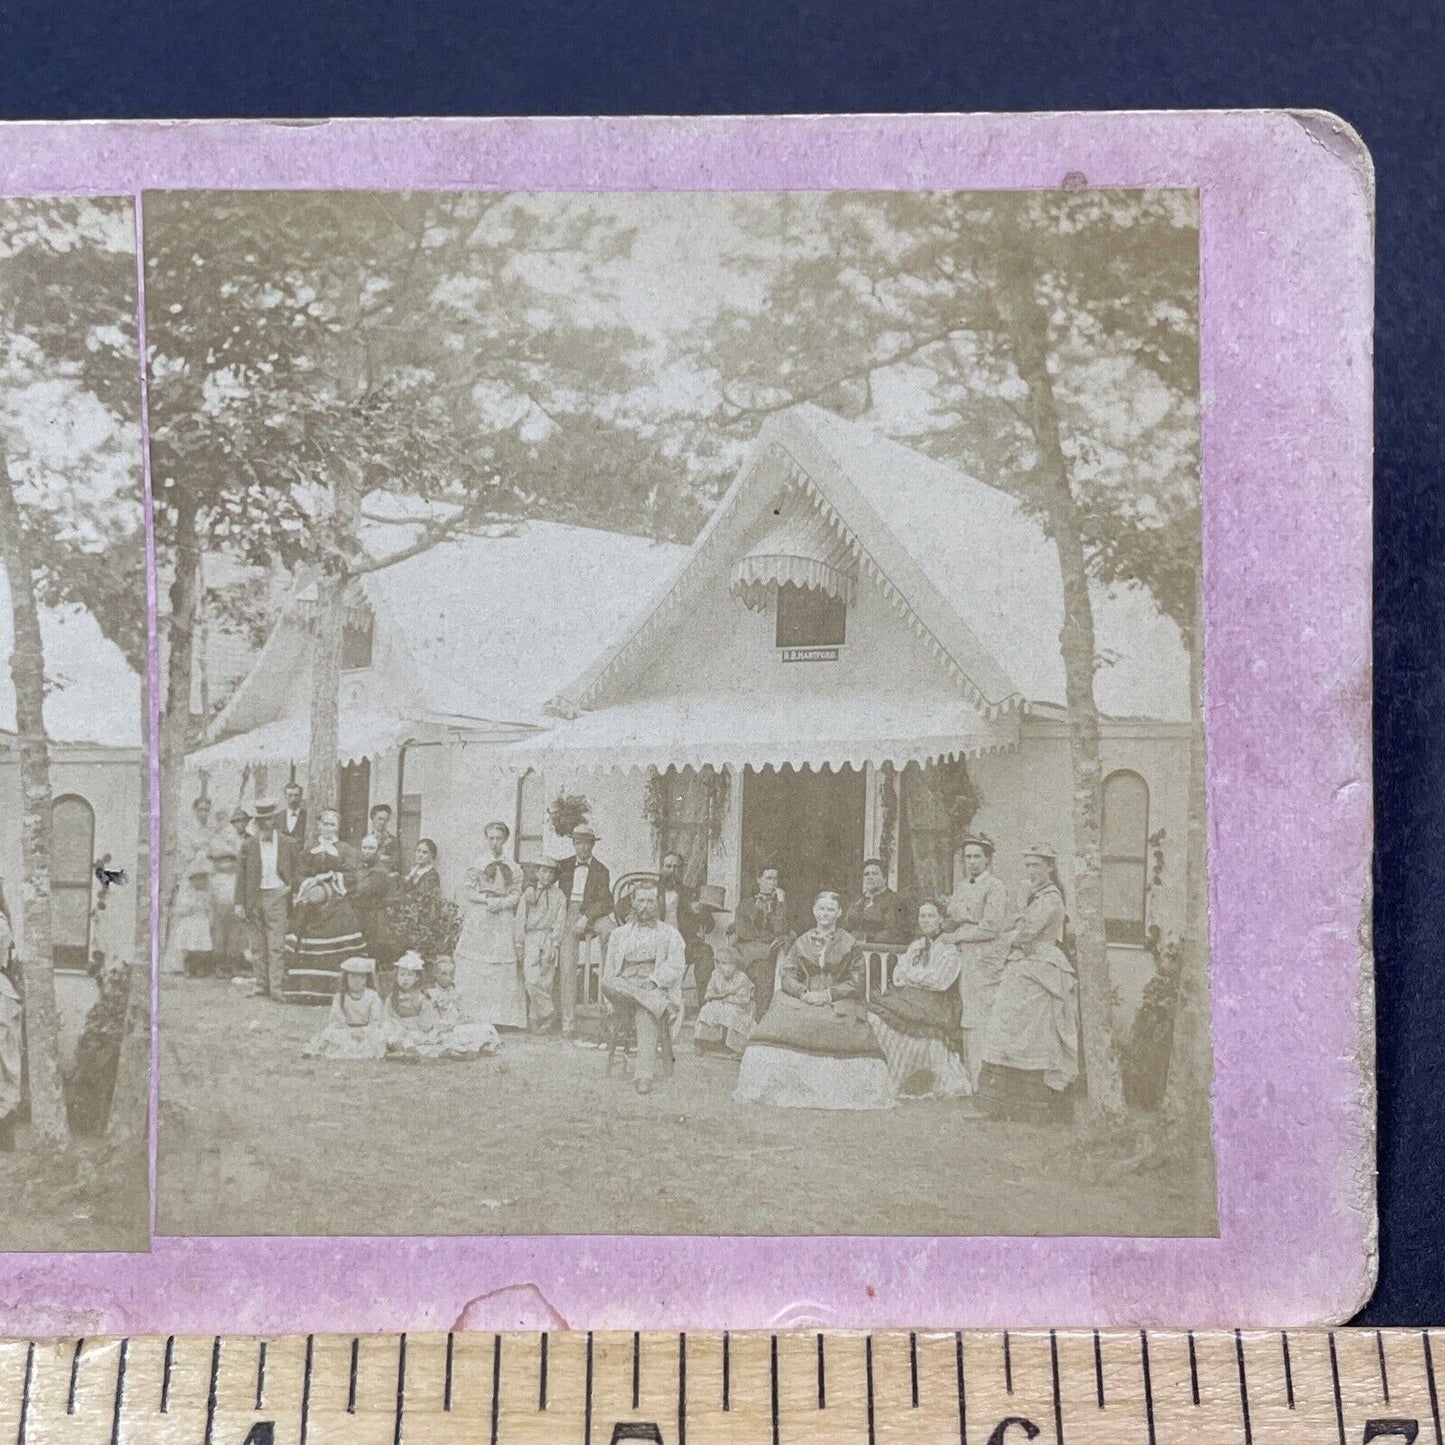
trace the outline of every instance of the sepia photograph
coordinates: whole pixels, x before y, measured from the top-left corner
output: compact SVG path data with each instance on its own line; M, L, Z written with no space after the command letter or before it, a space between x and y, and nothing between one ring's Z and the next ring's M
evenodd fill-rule
M538 1235L1212 1236L1218 1232L1211 1106L1199 440L1199 203L1193 190L1091 191L1080 181L1057 191L693 193L156 192L144 196L144 318L159 606L160 988L156 1230L165 1236ZM46 605L76 610L83 568L65 569Z
M0 1251L144 1251L149 1243L150 995L150 789L146 747L147 627L135 210L129 198L0 199L0 642L9 661L0 682L0 1220Z

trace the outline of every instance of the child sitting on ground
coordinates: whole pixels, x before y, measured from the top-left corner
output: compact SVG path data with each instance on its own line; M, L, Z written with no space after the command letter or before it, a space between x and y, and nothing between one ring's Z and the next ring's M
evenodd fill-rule
M699 1011L694 1030L694 1045L697 1050L727 1053L740 1057L749 1040L754 1018L754 984L742 970L739 957L729 939L718 946L714 970L708 981L704 1001Z
M455 965L451 957L443 955L436 959L432 969L434 984L425 992L435 1011L437 1040L448 1058L468 1059L496 1052L500 1042L497 1032L490 1024L474 1022L466 1014L455 987Z
M325 1026L304 1047L303 1056L330 1059L381 1059L386 1053L382 1002L372 983L373 960L361 957L351 957L342 964L343 987L333 998Z

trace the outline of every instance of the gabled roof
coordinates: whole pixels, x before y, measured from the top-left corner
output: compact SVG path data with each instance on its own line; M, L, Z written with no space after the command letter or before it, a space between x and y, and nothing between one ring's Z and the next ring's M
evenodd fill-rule
M116 645L105 638L93 616L78 606L39 609L48 692L43 706L48 739L55 743L92 743L121 749L141 746L141 681ZM14 688L9 666L0 667L0 732L14 733L16 725ZM8 659L13 649L13 623L7 578L0 568L0 655Z
M1064 613L1057 552L1040 524L1012 496L808 403L771 417L761 430L749 458L676 574L673 586L555 700L552 710L567 715L621 699L635 667L643 665L658 631L681 618L694 590L718 579L788 486L800 487L857 549L864 578L879 585L985 718L1031 703L1064 705L1066 698L1059 638ZM1098 654L1106 662L1095 675L1095 693L1102 713L1182 721L1188 718L1188 658L1176 628L1141 587L1104 589L1092 587Z
M544 706L584 660L611 646L633 617L639 598L647 598L671 573L687 549L631 535L543 521L530 521L481 533L459 535L424 552L363 576L362 586L379 624L400 641L401 663L415 689L395 698L398 713L410 718L465 725L480 722L538 724ZM264 706L286 696L288 677L309 665L309 639L302 617L307 586L297 588L248 675L209 730L212 740L271 723L276 715ZM367 527L362 543L377 558L402 549L412 538L404 525Z

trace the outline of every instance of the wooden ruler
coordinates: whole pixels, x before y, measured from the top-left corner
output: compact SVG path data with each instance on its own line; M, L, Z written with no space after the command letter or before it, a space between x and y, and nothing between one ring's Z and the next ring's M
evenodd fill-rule
M413 1445L612 1445L631 1440L666 1445L806 1445L810 1442L855 1442L859 1445L1260 1445L1443 1445L1436 1360L1445 1363L1445 1332L1343 1329L1334 1331L1017 1331L818 1333L580 1333L102 1339L0 1342L0 1445Z

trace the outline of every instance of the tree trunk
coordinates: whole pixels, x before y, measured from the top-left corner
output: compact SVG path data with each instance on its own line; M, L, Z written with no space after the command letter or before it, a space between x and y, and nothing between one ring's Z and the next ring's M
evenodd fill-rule
M1208 1135L1210 1083L1212 1077L1209 969L1206 789L1206 747L1203 702L1204 605L1201 569L1196 585L1194 613L1189 630L1191 723L1189 769L1189 810L1186 843L1186 920L1171 1051L1163 1104L1165 1132L1185 1144L1198 1134Z
M312 658L310 730L306 783L308 807L313 822L323 809L337 807L339 741L339 699L347 594L351 579L349 562L357 555L361 500L360 479L349 469L342 469L332 488L332 514L326 532L332 542L317 579Z
M147 763L141 770L138 809L138 840L133 879L136 892L136 924L133 949L127 975L127 999L114 1089L105 1134L107 1145L118 1153L122 1168L129 1174L139 1162L143 1168L147 1157L144 1144L148 1137L151 1067L151 991L154 961L150 929L151 847L150 771ZM142 736L146 741L146 758L150 756L149 690L142 688Z
M160 724L161 855L160 860L161 944L166 933L181 868L186 861L180 857L183 822L188 817L186 759L190 736L190 705L195 651L198 567L197 512L184 489L178 489L173 577L168 592L167 672Z
M24 951L22 957L26 1051L32 1122L38 1134L49 1142L64 1143L69 1137L59 1066L59 1034L53 970L51 900L51 794L48 742L43 715L44 687L44 655L29 550L4 458L0 454L0 558L8 575L13 621L14 642L10 665L16 698L16 722L21 764Z
M1091 1113L1097 1118L1121 1113L1123 1106L1121 1074L1113 1030L1111 992L1104 925L1101 868L1101 773L1098 714L1093 691L1096 650L1093 615L1078 511L1062 446L1058 414L1048 363L1048 317L1037 295L1035 264L1022 227L1006 226L1000 256L999 305L1017 371L1026 388L1026 409L1038 452L1035 473L1043 485L1043 501L1060 565L1064 614L1060 643L1065 675L1073 782L1074 892L1070 911L1077 943L1078 988L1087 1093Z

